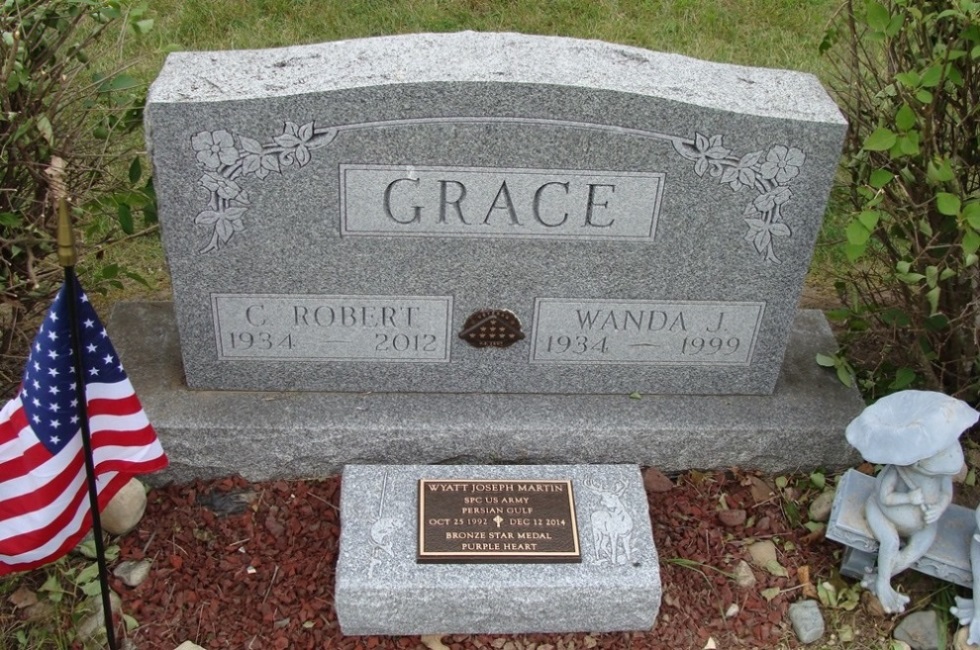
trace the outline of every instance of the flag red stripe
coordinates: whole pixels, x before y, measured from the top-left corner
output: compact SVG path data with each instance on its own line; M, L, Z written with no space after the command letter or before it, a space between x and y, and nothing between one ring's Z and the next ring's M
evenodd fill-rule
M45 540L54 539L59 532L66 527L76 515L79 508L86 494L86 488L84 477L80 480L79 472L68 476L68 484L75 488L70 492L65 491L58 495L59 501L59 514L50 518L44 518L43 524L33 528L28 531L8 537L3 542L3 555L16 555L21 554L39 545L37 540Z
M55 531L55 535L49 539L58 544L55 549L46 548L43 557L34 557L36 553L31 553L31 548L11 557L4 557L11 554L7 552L7 545L4 541L3 550L4 555L0 555L0 576L17 571L26 571L44 565L65 554L80 543L92 525L86 515L77 530L69 531L65 530ZM99 491L98 500L100 510L104 509L109 502L130 480L131 476L124 474L119 474L114 477ZM88 501L84 489L81 494L85 496L83 508L88 512ZM38 536L43 545L44 537ZM37 543L32 548L40 548Z
M90 399L87 403L88 414L90 418L99 415L113 415L126 416L142 412L142 410L138 399L134 394L127 397L119 399Z
M84 456L80 453L76 453L64 468L52 477L50 481L42 485L35 484L33 491L22 494L16 497L4 499L0 504L0 523L11 518L23 516L31 512L39 511L55 503L64 491L68 489L71 483L84 468ZM38 444L29 451L33 455L37 455L37 451L50 457L50 453L42 445ZM5 537L0 533L0 538Z

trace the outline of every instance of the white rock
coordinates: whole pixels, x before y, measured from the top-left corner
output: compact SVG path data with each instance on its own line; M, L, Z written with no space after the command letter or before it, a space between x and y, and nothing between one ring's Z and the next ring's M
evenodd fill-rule
M772 563L777 561L777 557L776 548L773 542L769 540L763 540L752 544L747 548L753 564L760 568L766 569Z
M145 488L141 482L134 478L117 493L102 512L101 517L102 527L109 533L117 536L126 534L136 527L144 513L147 501Z
M813 600L803 600L790 605L788 615L798 639L804 644L810 644L822 638L825 632L825 623L817 601Z
M808 516L811 521L816 522L825 522L829 519L835 495L835 491L825 491L816 497L811 503L808 510Z
M740 587L746 589L750 589L757 585L757 579L752 569L745 560L740 560L733 573L736 584Z
M438 634L434 635L421 635L421 642L430 650L451 650L442 641L442 635Z
M980 650L980 645L970 644L968 643L969 629L968 627L960 627L954 637L953 646L955 650Z
M188 640L189 641L185 641L175 648L175 650L205 650L205 648L194 643Z
M142 583L148 577L151 565L150 560L134 561L127 560L120 563L113 571L113 575L120 578L124 584L130 587L135 587Z

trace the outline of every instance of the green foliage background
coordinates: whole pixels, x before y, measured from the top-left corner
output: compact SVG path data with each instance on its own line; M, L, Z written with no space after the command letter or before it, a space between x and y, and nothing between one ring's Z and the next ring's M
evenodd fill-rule
M830 82L851 126L842 164L842 185L846 199L844 217L846 241L840 246L845 258L837 285L844 308L832 311L864 344L869 362L858 374L861 387L869 397L911 386L943 391L976 403L980 386L980 278L977 253L980 248L980 1L873 0L861 3L849 2L839 21L829 31L824 46L835 69ZM846 364L841 358L820 360L844 370Z

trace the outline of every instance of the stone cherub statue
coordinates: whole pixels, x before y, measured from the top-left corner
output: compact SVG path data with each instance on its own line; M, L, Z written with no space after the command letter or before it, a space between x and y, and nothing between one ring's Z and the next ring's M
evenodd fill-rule
M909 390L890 395L867 407L846 429L847 439L868 462L885 465L876 478L874 489L865 506L866 521L879 544L876 570L865 577L861 584L876 594L887 613L902 613L910 598L899 593L891 586L891 578L910 567L926 553L936 537L939 519L952 501L952 477L960 471L965 461L958 437L980 418L980 414L964 402L937 392Z

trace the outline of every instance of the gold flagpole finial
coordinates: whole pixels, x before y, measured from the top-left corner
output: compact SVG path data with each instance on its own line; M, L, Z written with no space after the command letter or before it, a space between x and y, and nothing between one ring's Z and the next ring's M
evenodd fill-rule
M67 268L75 266L76 258L73 233L67 201L63 196L58 201L58 224L57 233L58 257L60 266Z

